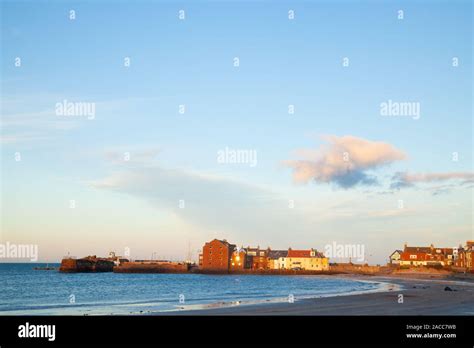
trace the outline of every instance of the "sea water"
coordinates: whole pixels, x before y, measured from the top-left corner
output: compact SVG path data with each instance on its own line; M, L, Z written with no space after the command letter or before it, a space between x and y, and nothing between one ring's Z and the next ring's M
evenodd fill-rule
M330 296L377 290L381 283L338 278L337 276L279 275L215 275L193 274L139 274L107 273L60 273L56 271L35 270L32 268L46 265L31 263L16 264L2 263L0 267L0 315L105 315L116 314L123 315L157 313L175 310L206 308L220 306L290 301L296 301L305 298Z

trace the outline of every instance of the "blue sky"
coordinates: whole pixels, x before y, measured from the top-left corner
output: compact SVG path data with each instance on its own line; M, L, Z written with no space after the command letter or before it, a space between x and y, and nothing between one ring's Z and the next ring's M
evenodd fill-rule
M170 1L77 1L2 1L1 95L2 99L2 241L39 244L41 260L56 260L68 252L80 256L130 248L134 257L146 257L155 251L162 257L183 258L190 242L194 251L212 237L226 238L238 244L322 249L326 243L363 243L370 252L369 262L383 262L393 249L402 247L403 243L453 246L472 238L472 4L468 1L353 1L184 1L177 3ZM353 173L377 177L377 184L339 187L336 173L320 178L328 163L311 158L309 179L296 183L294 177L302 167L301 148L327 159L340 148L324 140L323 135L335 135L343 148L353 148L353 139L361 139L364 149L377 149L380 142L403 154L403 160L378 151L377 159L365 157L353 165ZM217 163L215 153L224 148L257 150L258 166ZM380 116L380 103L388 100L420 103L421 118ZM63 117L55 115L55 104L64 101L96 103L96 115L92 121L82 116ZM397 173L405 173L408 185L398 190L389 188ZM126 163L117 159L129 151L132 160ZM185 10L186 20L178 20L178 10ZM288 104L295 105L295 115L288 115ZM186 209L177 208L180 198L186 201ZM76 20L69 20L69 10L76 10ZM295 10L295 20L288 20L288 10ZM131 57L131 67L124 67L124 57ZM240 67L233 67L233 57L240 57ZM177 112L180 104L187 105L185 114ZM458 57L460 66L452 67L452 57ZM349 57L349 67L342 67L343 57ZM15 67L15 57L21 57L21 67ZM459 153L459 161L452 161L452 152ZM76 208L70 209L69 200L76 200ZM288 200L295 201L294 209L288 209ZM21 161L15 161L15 152L21 153ZM404 201L404 209L398 209L399 199ZM405 19L396 18L401 8Z

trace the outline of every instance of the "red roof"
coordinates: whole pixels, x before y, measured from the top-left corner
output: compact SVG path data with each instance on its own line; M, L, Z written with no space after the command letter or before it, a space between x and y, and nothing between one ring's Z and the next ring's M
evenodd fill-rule
M288 256L286 257L292 258L290 257L296 258L300 257L301 258L306 258L311 257L311 250L294 250L290 249L289 251L288 249Z
M418 261L430 259L427 256L427 254L422 252L403 252L401 255L401 260L404 261L409 261L418 260ZM412 258L409 256L414 255L416 256L416 258Z
M447 259L446 255L441 253L442 254L432 254L420 252L403 252L401 255L401 260L404 261L442 261L446 259ZM413 258L411 256L417 256Z

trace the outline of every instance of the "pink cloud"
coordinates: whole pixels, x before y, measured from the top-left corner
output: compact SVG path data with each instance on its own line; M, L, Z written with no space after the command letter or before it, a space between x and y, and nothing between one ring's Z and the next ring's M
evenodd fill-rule
M311 150L305 149L295 151L303 159L283 161L285 165L293 169L293 177L296 182L302 183L306 183L312 180L319 182L326 183L333 182L342 187L348 188L360 184L373 184L377 182L376 178L368 175L366 171L407 158L405 154L388 143L372 141L352 136L344 136L340 137L332 135L321 137L328 143L316 149Z

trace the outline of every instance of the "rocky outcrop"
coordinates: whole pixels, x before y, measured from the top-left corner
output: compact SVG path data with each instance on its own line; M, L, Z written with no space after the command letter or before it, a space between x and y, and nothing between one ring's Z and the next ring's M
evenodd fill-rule
M66 258L62 260L61 265L59 269L60 272L69 273L97 272L113 272L114 263L113 261L93 256L88 257L79 259Z

